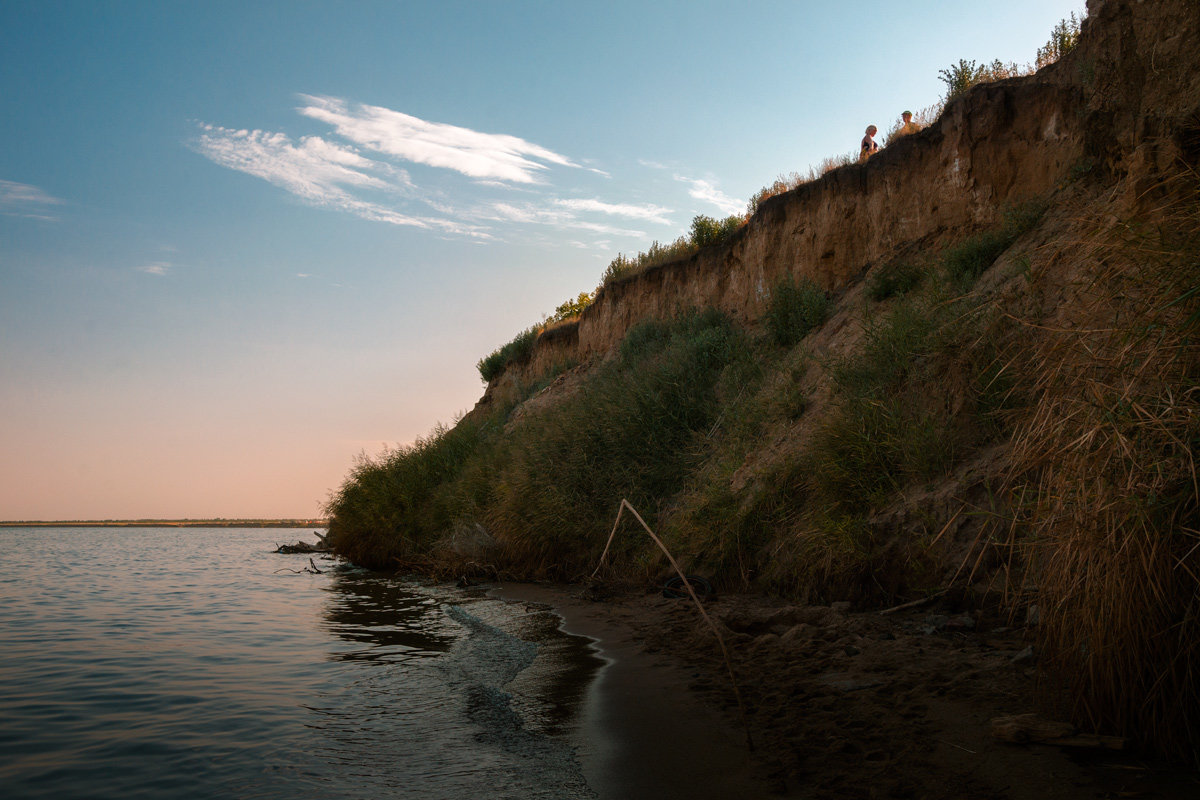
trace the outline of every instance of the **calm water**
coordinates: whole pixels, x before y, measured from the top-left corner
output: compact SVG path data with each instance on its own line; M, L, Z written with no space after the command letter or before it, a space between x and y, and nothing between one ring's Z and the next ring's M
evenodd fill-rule
M584 693L601 665L586 639L562 634L550 613L443 587L425 587L317 559L322 575L297 574L309 557L272 554L275 543L314 539L311 530L172 528L122 529L0 529L0 795L6 798L474 798L590 798L575 745Z

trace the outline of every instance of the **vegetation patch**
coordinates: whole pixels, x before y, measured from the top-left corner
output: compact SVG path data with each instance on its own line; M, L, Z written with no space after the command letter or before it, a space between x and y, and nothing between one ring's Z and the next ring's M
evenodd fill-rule
M521 332L511 341L482 359L477 364L477 368L484 383L489 383L503 373L510 363L528 360L532 353L538 337L543 329L544 325L536 325Z
M767 329L776 345L789 347L797 343L812 330L818 327L825 321L829 307L828 295L808 279L797 280L790 274L774 286L764 317Z
M699 215L693 218L689 233L666 245L655 241L647 251L631 256L620 254L610 262L601 279L601 286L635 275L661 265L689 257L703 248L716 246L725 242L746 224L748 216L732 215L720 221L704 215Z
M879 301L895 296L905 294L918 286L924 275L925 269L912 261L903 260L887 263L874 272L867 280L867 294L872 300Z
M461 510L445 490L461 472L485 440L495 432L487 425L463 419L452 427L439 424L427 437L419 438L411 445L388 450L376 457L361 456L340 488L332 496L324 508L329 517L329 542L339 552L356 563L379 569L413 568L427 561L430 549L438 537L451 526Z
M1047 205L1042 201L1031 201L1026 203L1013 206L1004 211L1002 224L998 227L975 235L946 250L942 255L942 265L948 277L960 288L969 288L981 274L989 268L1001 254L1011 246L1019 237L1033 228L1044 214Z
M1193 198L1164 220L1161 212L1089 237L1084 298L1072 306L1071 324L1045 331L1036 349L1019 363L1021 381L1029 387L1031 401L1015 432L1009 484L1017 516L1010 530L1038 578L1036 603L1049 610L1038 630L1048 672L1073 700L1073 716L1092 728L1130 736L1171 755L1200 764L1200 606L1200 506L1196 454L1200 449L1200 339L1196 337L1200 308L1196 266L1200 261L1200 194L1192 175L1174 182L1186 185Z

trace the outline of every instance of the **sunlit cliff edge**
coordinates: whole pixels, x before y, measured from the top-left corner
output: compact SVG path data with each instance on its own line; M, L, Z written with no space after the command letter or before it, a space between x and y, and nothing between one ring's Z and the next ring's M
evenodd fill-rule
M930 127L890 144L864 164L846 166L762 203L744 227L723 244L606 284L577 320L544 330L527 357L507 364L469 415L412 445L359 464L330 503L330 540L339 551L366 566L569 580L594 569L623 498L635 505L686 567L724 588L762 591L810 601L891 604L945 591L1021 613L1038 606L1041 669L1066 689L1074 713L1092 728L1126 734L1175 757L1198 759L1200 737L1200 513L1194 457L1200 436L1200 5L1190 0L1092 0L1078 45L1064 58L1030 76L984 84L951 101ZM661 578L666 562L633 528L622 531L604 574L608 580Z
M649 317L669 317L688 307L714 306L747 323L760 319L772 287L785 275L807 276L831 291L845 290L869 270L907 248L968 233L997 221L1006 204L1050 195L1090 158L1125 192L1129 203L1170 168L1178 145L1170 140L1173 133L1183 136L1196 100L1195 52L1190 30L1172 27L1170 19L1197 15L1194 3L1109 3L1091 9L1081 45L1070 57L1031 76L977 86L967 96L951 101L938 121L919 134L899 140L865 164L844 167L788 193L769 199L732 243L606 286L577 322L551 331L538 342L532 358L489 385L481 405L512 394L512 385L527 383L563 360L582 360L611 352L632 325Z

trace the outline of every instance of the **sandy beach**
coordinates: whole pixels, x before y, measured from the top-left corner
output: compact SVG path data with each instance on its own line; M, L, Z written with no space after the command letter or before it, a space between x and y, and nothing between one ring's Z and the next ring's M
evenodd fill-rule
M622 798L685 798L705 800L769 795L772 787L747 747L743 728L690 687L703 673L681 660L646 646L641 634L629 624L627 607L614 614L611 606L580 600L568 588L533 584L506 584L488 594L504 599L538 603L552 608L563 620L563 631L592 638L606 664L588 691L576 747L589 785L602 800Z
M713 634L690 601L664 598L660 592L621 592L596 600L581 599L578 587L506 583L491 594L550 606L564 619L563 630L592 637L608 664L590 690L581 733L580 758L590 784L602 798L873 797L956 798L1192 798L1200 793L1197 774L1142 759L1132 744L1126 751L1003 743L992 738L990 722L994 717L1037 711L1032 628L948 601L886 615L834 607L790 605L759 596L720 596L705 602L731 650L755 749L748 751L735 696Z

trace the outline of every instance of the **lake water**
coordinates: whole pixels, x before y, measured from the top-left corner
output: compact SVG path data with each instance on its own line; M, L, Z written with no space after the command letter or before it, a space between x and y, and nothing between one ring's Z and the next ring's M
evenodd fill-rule
M274 544L314 538L310 529L124 528L0 528L0 796L7 798L455 798L592 798L578 753L581 708L603 663L587 638L564 634L552 613L448 587L430 587L316 559L322 574L298 573L310 558L272 554Z

